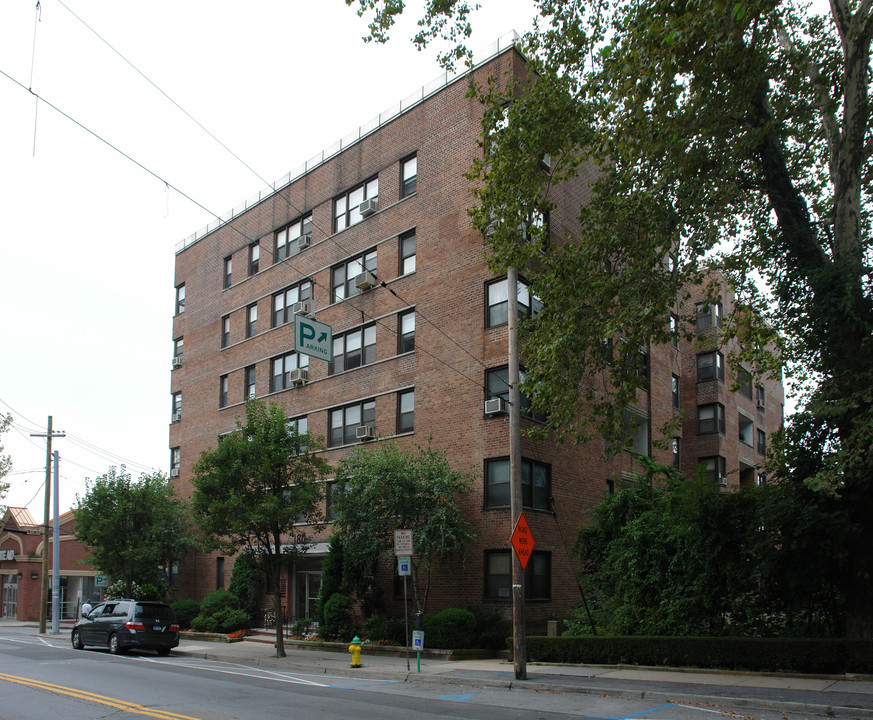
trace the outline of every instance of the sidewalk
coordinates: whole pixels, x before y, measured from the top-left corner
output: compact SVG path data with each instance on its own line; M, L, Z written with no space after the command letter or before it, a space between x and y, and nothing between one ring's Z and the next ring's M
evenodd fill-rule
M873 677L823 676L688 670L668 668L645 668L527 663L525 680L515 680L515 668L511 662L498 659L450 661L417 656L411 651L408 659L369 652L363 645L360 668L350 668L350 653L286 646L286 658L275 658L274 646L262 641L248 640L231 643L214 643L183 639L174 654L262 667L290 669L314 673L374 679L389 679L401 682L436 683L476 687L500 687L513 690L587 694L600 696L644 698L676 703L727 705L752 709L781 710L851 718L873 718Z

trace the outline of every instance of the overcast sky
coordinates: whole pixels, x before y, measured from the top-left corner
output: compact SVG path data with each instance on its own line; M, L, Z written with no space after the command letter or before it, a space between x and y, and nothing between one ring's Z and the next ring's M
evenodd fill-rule
M366 22L340 0L2 0L0 7L0 351L0 413L11 412L16 425L0 440L14 463L6 505L28 507L38 521L42 520L46 441L29 433L45 433L48 415L66 436L52 441L61 458L60 512L68 510L92 479L123 463L135 477L152 469L168 470L174 255L179 242L440 75L435 47L421 54L411 43L422 0L408 0L406 16L388 45L365 44ZM514 30L521 33L530 27L534 12L531 0L482 0L485 7L474 15L473 50L482 49Z

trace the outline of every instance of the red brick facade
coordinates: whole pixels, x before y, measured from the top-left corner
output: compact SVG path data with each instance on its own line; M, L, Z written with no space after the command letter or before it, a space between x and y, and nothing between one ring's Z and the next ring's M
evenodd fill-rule
M40 620L40 603L42 587L43 527L37 524L27 510L22 508L8 508L4 516L0 533L0 579L2 586L0 616L25 621ZM97 573L89 564L82 562L89 552L76 539L74 533L76 521L71 511L59 516L59 555L61 603L60 619L77 619L82 603L86 600L94 602L100 598L101 590L94 585ZM47 620L51 623L52 571L53 560L52 535L51 529L49 535L48 560L49 575Z
M308 432L329 437L330 411L351 403L375 401L375 433L380 437L443 447L455 469L475 468L477 480L464 509L477 527L478 538L461 560L436 576L427 610L492 603L510 610L509 596L487 597L486 568L490 551L508 551L511 528L509 507L486 507L487 461L508 456L508 421L505 415L484 415L486 370L507 365L507 325L487 327L487 284L494 279L485 266L482 238L470 223L467 208L474 203L465 174L480 149L482 105L467 96L467 80L462 78L442 87L216 229L182 247L176 257L176 287L184 285L185 309L173 318L173 339L184 343L172 373L172 393L182 393L170 427L170 447L180 452L170 471L182 495L190 496L192 465L244 412L248 368L254 367L255 394L260 400L284 404L287 417L306 417ZM526 605L529 629L542 632L548 619L565 617L580 601L571 549L587 509L601 500L609 487L636 468L630 454L604 462L599 440L580 447L559 447L523 440L522 457L548 470L554 507L526 510L545 577L537 598ZM274 294L307 279L312 281L311 302L315 320L331 325L334 338L364 325L375 325L374 361L329 376L326 361L310 359L306 384L271 391L272 360L294 350L293 320L273 328ZM729 472L738 463L736 402L726 382L714 387L696 383L696 361L689 348L653 347L650 354L651 385L640 409L654 428L673 415L671 375L682 378L681 407L690 409L707 392L730 408L727 432L711 438L697 438L696 417L683 425L683 469L691 472L700 453L725 456ZM177 597L199 598L230 580L231 562L200 554L181 565ZM375 275L382 285L337 302L332 295L332 268L375 249ZM378 211L344 229L335 231L335 200L374 177L378 179ZM297 568L288 568L287 611L294 617L306 616L300 583L319 568L323 543ZM274 263L277 232L311 212L311 245ZM549 222L559 235L572 226L583 194L581 183L562 186ZM523 60L511 50L476 68L477 80L524 72ZM777 428L782 394L778 384L767 391L772 399L764 417L747 407L756 427ZM414 389L414 431L397 433L399 394ZM415 312L414 351L399 352L400 313ZM402 198L402 162L413 155L417 159L416 190ZM400 257L403 236L415 232L415 270L403 272ZM402 607L392 597L392 568L385 568L384 585L391 612ZM350 449L348 445L329 448L324 457L333 465ZM259 243L259 268L250 274L251 246ZM646 445L660 461L671 462L671 454L652 449L650 437ZM255 332L247 332L253 304L258 308ZM324 543L328 533L310 539ZM230 335L223 337L227 317Z

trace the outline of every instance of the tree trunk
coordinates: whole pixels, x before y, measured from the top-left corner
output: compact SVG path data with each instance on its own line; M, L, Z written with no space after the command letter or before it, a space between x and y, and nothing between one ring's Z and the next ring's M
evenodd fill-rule
M286 657L286 653L284 649L283 626L284 618L282 612L280 589L281 559L280 555L275 555L270 558L272 566L271 571L274 593L273 594L273 604L276 626L276 635L275 644L276 652L275 657Z

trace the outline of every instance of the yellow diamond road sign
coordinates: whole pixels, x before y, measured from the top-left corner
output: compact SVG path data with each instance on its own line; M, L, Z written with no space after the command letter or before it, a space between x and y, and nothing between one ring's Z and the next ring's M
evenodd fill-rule
M330 326L298 314L295 317L295 351L327 361L332 361L332 330Z

